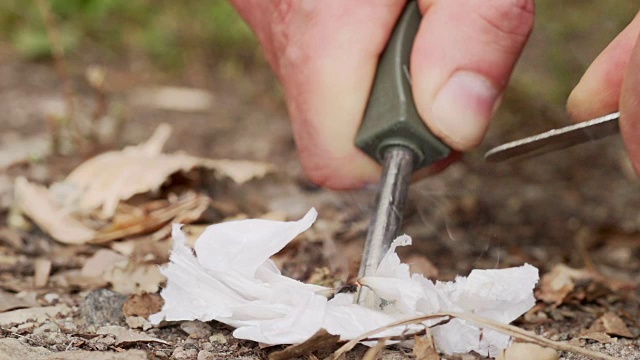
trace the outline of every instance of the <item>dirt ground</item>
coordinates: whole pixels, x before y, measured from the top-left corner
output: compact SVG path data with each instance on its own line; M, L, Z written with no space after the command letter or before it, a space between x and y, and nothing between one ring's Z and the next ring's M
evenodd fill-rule
M276 164L277 173L243 185L227 185L207 190L219 206L202 217L203 224L237 216L253 217L276 212L294 220L313 206L319 210L321 221L312 233L284 250L278 261L286 274L304 281L318 280L319 269L326 267L325 275L339 284L353 282L376 188L345 192L334 192L318 188L306 181L298 163L282 100L273 91L274 79L262 69L234 75L220 70L195 69L178 82L156 74L142 76L130 68L108 67L108 90L111 103L123 107L126 129L119 138L102 146L88 146L67 156L56 155L15 164L0 174L0 290L29 299L40 307L59 306L54 314L16 323L0 329L0 359L72 358L69 351L91 351L81 355L104 359L197 359L263 359L281 347L262 349L256 344L232 338L230 327L216 323L183 322L139 331L164 342L145 340L125 341L104 328L111 325L127 328L123 303L153 301L112 291L113 283L97 288L51 282L37 288L33 285L36 259L51 260L50 279L66 271L81 268L94 253L108 245L61 245L34 226L12 226L13 182L20 175L45 186L61 179L85 159L101 151L145 141L157 125L166 121L175 129L166 151L184 150L190 154L215 158L262 160ZM413 184L403 230L414 238L414 245L400 254L406 261L421 264L417 269L437 280L450 280L475 268L501 268L529 263L539 268L542 276L561 263L590 274L572 283L572 289L554 305L540 300L535 309L516 321L515 325L549 337L603 352L622 359L640 359L640 230L638 181L627 162L620 139L616 137L530 160L499 164L486 164L481 156L493 145L557 125L563 111L538 99L534 101L514 89L483 145L443 173ZM35 135L48 135L45 118L63 102L58 79L50 63L24 63L9 50L3 50L0 59L0 144L16 143ZM183 85L204 87L213 97L210 109L193 113L136 104L136 91L158 85ZM90 112L93 95L79 71L72 75L81 105ZM602 316L611 312L626 325L627 334L601 328ZM393 347L382 354L382 359L410 358L414 355ZM573 353L560 353L563 359L583 359ZM518 103L527 101L529 111L523 115ZM350 359L362 357L362 347L349 355ZM456 358L470 359L483 357L471 354ZM305 358L321 358L325 351Z

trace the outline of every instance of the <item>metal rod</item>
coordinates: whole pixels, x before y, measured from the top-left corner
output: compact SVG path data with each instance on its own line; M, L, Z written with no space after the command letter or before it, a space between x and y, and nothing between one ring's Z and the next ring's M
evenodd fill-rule
M392 242L397 236L401 225L404 208L414 166L414 153L406 147L396 146L387 149L384 153L384 167L381 179L381 187L376 200L376 207L369 227L364 249L364 254L359 273L359 278L374 274L380 262L390 247ZM375 296L367 287L360 287L355 302L373 309L375 305Z

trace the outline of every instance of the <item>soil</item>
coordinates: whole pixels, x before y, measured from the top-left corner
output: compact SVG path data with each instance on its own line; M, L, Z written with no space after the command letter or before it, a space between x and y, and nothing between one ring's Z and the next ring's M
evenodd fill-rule
M640 192L618 136L529 160L487 165L481 156L490 146L547 129L560 121L561 109L528 103L526 113L518 104L518 89L514 89L482 146L442 173L413 184L403 230L414 238L414 246L401 252L403 258L417 257L433 264L429 271L436 280L450 280L475 268L500 268L530 263L546 274L558 264L596 269L605 281L579 283L571 296L556 306L540 302L535 311L516 321L515 325L557 340L564 340L623 359L640 359L640 293L637 286L640 276ZM304 281L316 276L319 268L327 267L331 276L346 284L354 279L376 188L339 193L313 186L304 178L296 154L282 99L273 92L274 79L268 72L259 69L233 75L200 67L177 81L157 74L141 76L129 68L109 68L109 101L125 108L127 130L114 141L98 147L89 147L66 156L57 155L13 166L0 176L0 229L9 229L12 180L20 175L45 185L61 179L84 159L104 149L142 142L163 121L175 128L166 150L184 150L192 154L216 158L264 160L276 164L278 172L267 179L216 191L220 198L236 207L235 212L253 216L281 210L293 220L313 206L319 209L322 225L307 240L297 241L281 253L279 262L287 274ZM144 331L147 335L167 341L118 344L112 336L95 334L100 327L109 324L123 325L122 304L128 297L113 295L113 301L96 306L94 289L47 287L36 290L36 300L45 305L66 304L69 312L49 321L27 323L0 330L1 341L17 338L24 347L19 350L22 357L35 356L32 348L43 347L54 353L79 350L140 357L139 349L151 359L262 359L282 347L261 349L257 344L232 338L229 327L217 323L199 324L199 333L180 323ZM26 63L6 49L0 57L0 139L4 142L47 133L45 116L52 102L62 102L59 81L50 63ZM65 269L82 267L82 261L100 248L93 246L77 249L60 245L36 228L17 231L22 245L2 255L19 259L11 265L0 265L0 288L13 293L33 282L33 260L40 258L54 260L52 275ZM131 104L132 90L152 85L205 86L214 98L210 111L194 112L167 111ZM632 332L630 337L613 336L609 342L578 338L605 312L615 312ZM72 74L82 104L91 104L93 96L79 71ZM391 348L382 355L382 359L411 358L410 352ZM612 289L604 285L622 281L630 286ZM560 353L563 359L583 359L579 355ZM359 358L364 350L360 347L348 357ZM1 239L4 248L12 248L5 238ZM53 258L66 251L70 258ZM323 351L307 358L322 358ZM483 358L472 354L457 358ZM97 297L112 299L108 292Z

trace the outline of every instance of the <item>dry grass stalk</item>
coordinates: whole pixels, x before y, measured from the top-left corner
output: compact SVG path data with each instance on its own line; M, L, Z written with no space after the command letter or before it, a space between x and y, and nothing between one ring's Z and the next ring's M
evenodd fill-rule
M493 320L480 317L470 314L446 312L441 312L396 322L388 325L368 332L346 343L331 355L328 359L333 360L337 359L352 349L360 342L365 340L378 333L395 327L423 323L424 321L445 318L457 318L465 320L502 333L525 342L533 343L560 351L566 351L590 357L594 359L611 360L617 359L612 356L598 352L572 345L564 342L554 341L526 330L510 325L501 323Z

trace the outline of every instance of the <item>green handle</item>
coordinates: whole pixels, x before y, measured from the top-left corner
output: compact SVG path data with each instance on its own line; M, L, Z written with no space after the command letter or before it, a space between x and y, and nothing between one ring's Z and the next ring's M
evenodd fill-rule
M421 17L418 6L417 1L409 1L395 28L387 47L381 57L363 121L356 137L356 145L370 156L382 163L385 150L391 146L403 146L412 150L416 160L415 169L429 165L449 155L452 150L432 134L418 115L412 95L409 71L409 61L412 45L420 23Z

